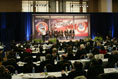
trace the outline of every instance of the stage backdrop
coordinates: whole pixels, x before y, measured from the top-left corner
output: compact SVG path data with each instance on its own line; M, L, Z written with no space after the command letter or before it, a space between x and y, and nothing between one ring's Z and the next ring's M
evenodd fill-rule
M90 36L90 21L89 14L33 14L32 17L33 15L32 23L33 21L32 25L33 23L32 29L33 39L40 38L41 38L42 33L44 32L48 33L48 31L63 31L63 32L67 30L74 30L75 32L75 39L85 38Z

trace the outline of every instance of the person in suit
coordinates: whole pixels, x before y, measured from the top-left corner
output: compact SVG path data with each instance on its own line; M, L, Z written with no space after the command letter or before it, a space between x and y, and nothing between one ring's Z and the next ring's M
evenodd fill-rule
M91 62L90 65L89 69L88 67L87 75L87 79L97 79L97 76L100 74L104 73L104 69L102 65L100 60L93 59L89 62Z
M45 61L43 61L40 63L40 69L39 69L40 70L39 72L43 72L44 70L43 70L45 66L47 67L47 70L49 72L49 71L52 72L53 71L56 69L54 68L54 61L52 60L52 57L51 54L48 54L46 55L46 60ZM51 67L49 68L49 67ZM48 67L47 66L48 66Z
M69 46L67 49L67 53L66 51L67 55L67 59L69 60L73 60L74 58L74 53L72 47L73 46Z
M68 75L68 79L73 79L78 76L85 76L86 78L86 71L84 71L83 66L84 65L80 62L75 62L74 64L74 68Z
M107 67L113 68L116 62L117 64L118 60L118 51L115 51L109 56L108 61Z
M25 57L24 61L28 64L25 64L23 67L23 72L26 73L32 73L33 66L35 68L37 67L35 66L37 65L33 64L33 58L31 57Z
M41 33L42 31L41 35L42 33L42 39L44 43L46 39L45 40L46 34L45 28L42 28L42 29Z
M72 38L73 40L75 36L75 32L73 28L72 32L71 36L72 34Z
M76 59L80 59L84 58L84 57L86 54L87 53L84 45L85 44L81 44L79 49L78 50L76 54Z
M69 71L70 64L71 65L73 64L68 60L67 59L67 55L65 54L63 54L60 61L57 62L57 71L65 70L66 66Z

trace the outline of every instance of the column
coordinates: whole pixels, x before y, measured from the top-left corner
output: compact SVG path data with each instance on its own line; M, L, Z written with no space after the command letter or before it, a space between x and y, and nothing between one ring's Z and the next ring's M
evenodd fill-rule
M98 12L98 0L88 0L88 12Z
M59 0L59 12L66 12L66 0Z
M50 4L49 11L50 12L56 12L56 0L49 0L49 6Z
M112 12L112 0L99 0L99 6L98 4L99 8L99 12Z
M112 11L114 12L118 12L118 0L112 0L113 5L112 3L113 6Z
M22 10L22 0L0 0L0 12L21 12Z

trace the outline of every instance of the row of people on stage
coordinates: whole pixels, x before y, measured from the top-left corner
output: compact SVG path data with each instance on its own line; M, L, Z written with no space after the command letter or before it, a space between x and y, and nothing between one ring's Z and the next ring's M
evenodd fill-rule
M49 31L49 33L48 34L50 38L54 37L55 38L64 39L62 38L70 39L74 39L75 35L75 31L73 30L67 30L63 31Z

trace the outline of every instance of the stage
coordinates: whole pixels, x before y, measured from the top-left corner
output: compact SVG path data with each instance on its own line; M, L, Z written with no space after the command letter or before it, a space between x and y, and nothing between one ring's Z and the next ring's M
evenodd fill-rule
M54 38L58 39L59 41L64 42L64 41L66 42L71 40L74 41L82 39L89 38L90 36L90 19L89 14L33 14L32 17L32 33L33 39L39 39L39 38L44 41L44 35L45 37L45 41L47 41Z

